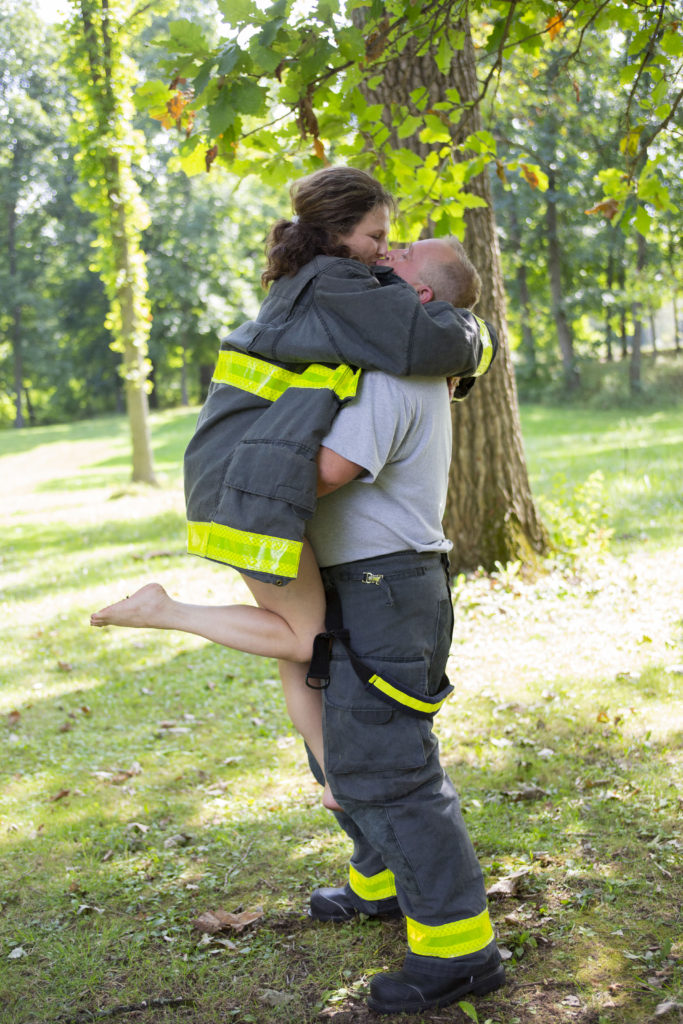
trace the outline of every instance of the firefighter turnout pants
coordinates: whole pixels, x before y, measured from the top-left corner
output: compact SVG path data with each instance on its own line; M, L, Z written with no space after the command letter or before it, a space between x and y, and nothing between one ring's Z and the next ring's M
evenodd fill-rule
M432 730L432 717L418 716L382 700L360 680L342 643L332 643L329 684L323 691L323 723L327 781L344 812L335 816L354 843L347 890L356 908L374 915L399 905L406 918L409 951L404 966L439 975L453 975L463 961L474 972L495 950L482 873L464 823L456 791L441 767L437 740ZM321 570L326 590L336 590L353 651L381 677L399 680L408 689L430 697L442 690L454 623L446 558L443 554L406 551L370 558ZM321 782L321 771L309 753L313 772Z

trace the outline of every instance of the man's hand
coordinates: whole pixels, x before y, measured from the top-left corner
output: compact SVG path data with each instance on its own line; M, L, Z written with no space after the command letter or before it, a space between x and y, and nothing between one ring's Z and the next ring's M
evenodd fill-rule
M334 491L357 477L360 473L364 471L364 467L348 460L325 446L321 446L317 455L318 475L317 497L320 497Z

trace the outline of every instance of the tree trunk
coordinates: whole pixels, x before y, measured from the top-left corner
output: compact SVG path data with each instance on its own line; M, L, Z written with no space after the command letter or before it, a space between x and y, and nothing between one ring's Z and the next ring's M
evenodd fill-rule
M15 296L19 293L17 274L16 230L17 226L17 201L20 173L19 167L21 159L21 143L17 142L12 153L9 196L7 201L9 288L10 295ZM19 429L25 426L22 403L23 381L23 359L21 326L22 314L22 305L15 302L11 308L11 321L10 332L13 362L13 383L15 399L15 415L13 427Z
M181 404L184 408L189 405L188 385L187 358L187 349L185 344L182 344L181 349Z
M120 198L125 184L122 179L118 156L106 158L107 179L109 184L108 193L113 228L112 241L117 272L117 300L120 308L121 330L126 406L130 429L132 448L132 481L156 485L149 425L149 411L146 384L147 379L146 350L145 333L138 322L133 269L131 265L125 207Z
M468 190L486 199L488 207L468 211L464 244L483 280L483 290L478 313L496 325L501 347L491 371L477 382L467 400L454 406L454 452L449 481L449 496L444 522L445 533L454 542L451 558L455 571L470 570L482 566L488 570L513 560L532 561L547 548L547 537L532 499L524 456L514 375L507 340L506 312L500 256L489 181L486 171L470 181ZM440 74L431 55L417 56L411 40L400 57L386 64L380 84L373 90L364 89L368 101L384 105L383 122L392 130L391 103L410 106L410 92L425 86L434 103L445 99L445 89L457 88L463 101L476 101L478 90L474 50L467 21L453 26L465 32L464 50L454 52L449 76ZM482 127L480 110L475 104L452 130L454 144ZM425 157L431 148L414 137L400 140L400 145Z
M637 395L642 392L641 363L641 354L643 334L643 310L641 302L633 302L632 311L634 325L629 373L630 394ZM636 266L638 279L640 279L646 263L646 238L638 232L637 239L637 253Z
M613 361L613 353L612 349L613 343L612 308L611 304L605 307L605 329L606 359L609 363ZM613 246L614 245L610 244L606 272L606 277L607 291L611 293L614 279L614 270L615 258Z
M573 348L573 337L566 313L562 281L562 257L557 224L557 196L555 174L551 167L549 171L549 186L546 195L546 223L548 262L552 312L555 323L563 368L566 391L573 392L579 387L580 379Z
M672 299L673 309L674 333L674 344L676 353L680 352L680 337L678 313L677 290L674 288Z
M532 319L530 295L528 285L526 264L521 255L522 243L521 231L518 220L515 200L513 196L510 208L510 240L515 250L516 268L516 276L521 317L522 348L527 364L529 373L532 378L536 376L537 370L537 363L535 342L533 332L531 328Z
M626 305L622 303L619 308L620 337L621 359L624 360L628 358L627 309ZM623 259L619 265L618 278L619 287L622 296L625 296L625 268Z

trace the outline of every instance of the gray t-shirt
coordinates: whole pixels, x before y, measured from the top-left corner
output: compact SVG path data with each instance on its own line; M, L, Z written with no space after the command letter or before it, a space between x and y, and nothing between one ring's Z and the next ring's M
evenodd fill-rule
M398 378L377 371L365 371L356 398L341 409L322 444L343 457L364 467L365 472L352 482L319 499L315 514L307 529L319 565L323 567L402 550L427 551L448 551L452 545L444 536L441 522L445 509L452 441L452 430L447 382L443 378L425 377Z

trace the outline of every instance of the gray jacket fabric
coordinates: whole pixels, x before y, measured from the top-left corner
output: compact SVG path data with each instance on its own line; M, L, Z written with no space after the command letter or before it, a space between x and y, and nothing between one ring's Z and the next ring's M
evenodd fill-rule
M244 323L226 338L219 353L219 362L184 461L189 551L230 565L255 578L281 585L296 577L305 524L315 509L317 477L316 454L337 410L354 395L358 377L350 369L337 391L325 384L325 366L376 369L398 376L419 375L475 377L484 349L477 317L442 301L421 305L414 289L386 267L368 268L352 259L318 256L293 276L275 281L255 320ZM286 381L279 396L269 389L267 379L270 372ZM323 384L311 387L309 364L321 364ZM497 338L491 326L487 325L495 353Z

